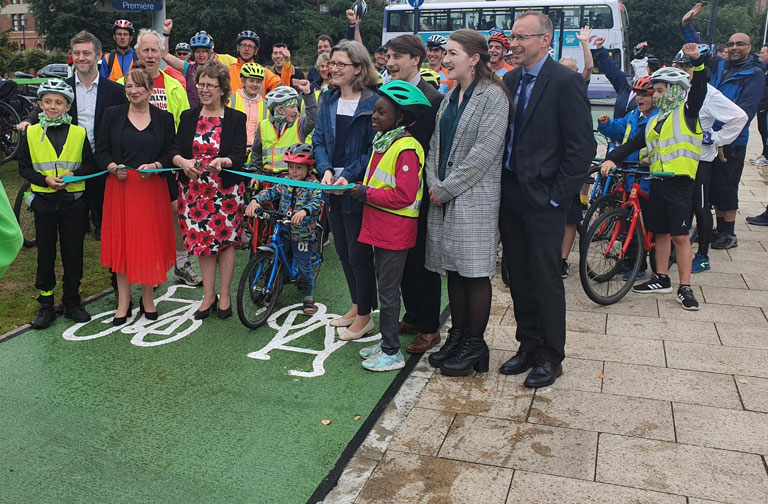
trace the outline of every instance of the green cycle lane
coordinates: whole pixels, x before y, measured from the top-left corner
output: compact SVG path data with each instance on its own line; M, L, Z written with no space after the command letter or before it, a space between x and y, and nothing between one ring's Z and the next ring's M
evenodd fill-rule
M342 343L326 322L349 308L349 296L340 264L331 247L327 247L315 294L319 310L313 317L300 313L301 296L292 285L286 286L269 323L252 332L241 325L236 313L225 321L212 316L202 322L191 319L202 297L202 289L166 283L155 291L160 318L154 323L136 315L124 327L112 328L114 296L109 295L86 306L94 320L81 325L59 317L49 329L25 332L0 344L0 502L45 503L106 502L112 503L187 502L303 503L315 492L398 373L370 373L361 368L358 350L380 336ZM239 252L233 292L247 259L247 252ZM400 339L406 346L411 336Z

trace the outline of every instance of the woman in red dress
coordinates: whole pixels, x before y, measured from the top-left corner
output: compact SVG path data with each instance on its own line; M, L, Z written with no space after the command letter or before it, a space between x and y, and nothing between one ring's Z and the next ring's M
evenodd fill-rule
M171 114L149 105L153 87L153 78L140 62L126 74L125 88L129 103L106 108L102 125L109 135L101 135L97 144L95 158L100 168L109 170L104 197L101 251L101 264L116 273L118 288L118 304L113 324L122 325L131 314L131 284L143 285L140 309L147 319L156 320L158 316L153 299L153 286L164 283L176 257L173 224L168 185L171 172L143 173L146 169L162 168L168 164L167 154L174 138L174 122Z
M178 130L170 155L174 165L182 168L184 173L179 175L180 189L178 204L180 226L186 247L190 254L198 256L203 280L204 296L200 308L195 314L195 319L205 319L213 309L223 319L231 316L231 287L235 263L235 244L239 242L244 208L245 178L221 170L227 168L242 169L246 155L246 115L226 106L231 91L229 73L226 67L215 61L210 61L197 70L196 79L201 105L182 113ZM215 287L217 262L219 266L220 292L216 295Z

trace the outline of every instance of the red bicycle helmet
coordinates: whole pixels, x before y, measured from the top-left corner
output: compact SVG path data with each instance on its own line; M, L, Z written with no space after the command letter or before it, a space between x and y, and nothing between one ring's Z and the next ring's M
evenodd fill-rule
M295 144L288 149L284 155L283 161L312 166L315 165L315 159L312 146L308 144Z
M130 21L123 19L119 19L114 22L113 28L113 33L118 29L124 29L128 31L134 36L135 30L133 25Z
M651 76L644 76L635 83L633 87L633 91L637 94L641 95L652 96L654 92L653 86L651 82Z
M511 45L508 38L504 33L495 32L488 38L488 45L492 42L497 42L501 44L506 50L510 49Z

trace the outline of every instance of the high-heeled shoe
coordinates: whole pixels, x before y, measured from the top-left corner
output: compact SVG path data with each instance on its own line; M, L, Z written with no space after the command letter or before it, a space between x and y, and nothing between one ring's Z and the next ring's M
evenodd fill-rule
M467 376L473 370L479 373L486 373L489 369L489 349L482 335L478 337L473 336L464 339L460 348L456 355L444 361L440 367L442 374L449 376Z
M126 316L120 317L114 317L113 320L113 326L119 326L125 324L127 320L127 318L131 316L133 307L132 300L131 300L129 304L129 307Z
M203 310L199 309L195 312L194 317L195 320L202 320L207 318L210 314L211 310L217 311L218 297L217 295L214 301L207 309ZM230 309L231 311L231 306Z
M144 314L145 318L149 320L154 321L158 319L158 311L156 310L153 312L149 312L145 311L142 298L140 298L139 308L140 312L140 314Z
M226 319L232 316L232 306L230 301L230 305L227 309L223 309L219 306L218 305L216 309L217 315L221 320Z

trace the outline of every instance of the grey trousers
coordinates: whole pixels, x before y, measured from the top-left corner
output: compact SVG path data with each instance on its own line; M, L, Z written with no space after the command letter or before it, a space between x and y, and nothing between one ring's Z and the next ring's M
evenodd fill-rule
M400 348L398 335L401 300L400 287L407 258L408 250L400 250L396 251L374 247L374 259L378 288L380 315L380 329L382 337L381 347L384 353L391 355L397 353Z

